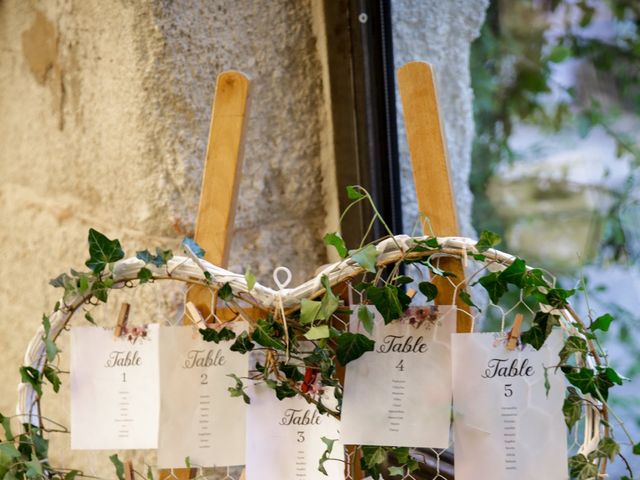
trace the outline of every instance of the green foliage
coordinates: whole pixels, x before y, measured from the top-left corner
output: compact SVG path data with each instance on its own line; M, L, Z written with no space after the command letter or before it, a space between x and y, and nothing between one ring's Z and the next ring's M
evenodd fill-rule
M124 258L124 253L118 240L111 240L101 233L94 229L90 229L88 234L89 252L90 257L86 262L86 266L90 268L94 273L99 273L103 271L106 266L123 258Z
M228 301L232 300L234 296L233 291L229 283L227 281L218 291L218 296L224 301Z
M373 244L369 244L364 247L357 250L353 250L349 251L349 254L354 261L368 272L375 273L377 272L376 263L379 254L376 248Z
M427 281L423 281L418 284L419 291L425 296L428 302L433 301L437 297L438 293L437 286L432 283Z
M235 385L227 389L232 397L241 397L246 404L250 404L251 401L249 396L245 393L245 387L241 378L234 374L230 374L226 376L228 376L235 380Z
M375 306L383 318L386 324L401 317L408 307L412 299L407 295L405 291L394 285L387 285L380 287L371 285L366 289L367 297Z
M217 344L221 341L228 341L236 338L236 334L230 329L226 327L222 327L219 331L214 328L207 328L199 329L199 333L200 333L204 341L208 342L212 342Z
M115 472L118 479L119 480L124 480L124 464L119 458L117 454L112 454L109 458L115 468Z
M357 315L359 320L363 326L363 327L369 334L373 334L374 320L374 315L366 305L360 305L357 311Z
M531 328L521 334L521 340L523 344L529 344L538 351L543 345L547 338L550 334L554 326L559 326L559 320L558 316L545 312L537 312L534 318Z
M328 246L333 246L336 250L341 258L345 258L348 254L348 250L344 240L338 232L328 233L323 237L324 244Z
M368 351L372 351L374 348L375 342L364 335L350 332L342 332L337 339L336 356L341 365L346 366L349 362L358 358Z
M476 248L478 252L482 253L500 244L502 240L501 236L494 232L486 230L483 230L480 235L478 242L476 244Z

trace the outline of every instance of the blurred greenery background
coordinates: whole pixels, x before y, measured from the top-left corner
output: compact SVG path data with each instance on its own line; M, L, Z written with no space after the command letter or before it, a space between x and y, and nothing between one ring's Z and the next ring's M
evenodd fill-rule
M636 438L640 438L640 318L637 306L640 295L640 271L637 264L640 247L640 197L637 186L640 156L640 0L491 0L483 30L472 48L471 70L474 93L474 113L476 126L471 183L475 198L474 223L478 231L488 229L500 233L504 240L502 247L557 275L563 287L580 289L578 302L582 315L612 313L616 319L603 341L611 362L630 379L628 386L610 400L612 404ZM611 478L621 478L623 465L619 460L612 465ZM638 456L626 455L636 472L640 472Z

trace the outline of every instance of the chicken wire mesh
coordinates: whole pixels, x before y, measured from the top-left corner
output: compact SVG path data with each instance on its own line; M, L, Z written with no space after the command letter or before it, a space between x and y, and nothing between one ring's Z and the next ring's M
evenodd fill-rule
M43 406L40 414L49 431L51 458L51 464L65 467L71 465L88 476L96 478L111 478L113 469L109 456L113 453L118 453L120 460L133 462L135 475L144 478L184 478L184 471L172 470L159 471L156 467L156 455L154 451L135 451L105 452L71 451L69 447L69 431L62 425L68 425L69 383L63 380L63 389ZM176 325L189 315L183 307L194 289L202 286L182 285L178 282L164 282L157 281L141 285L131 283L112 292L108 304L86 306L91 309L93 317L99 326L113 327L118 311L123 302L132 305L129 324L140 324L159 323L167 325ZM520 292L504 296L498 304L494 303L475 287L470 287L474 300L480 307L457 309L460 314L470 316L475 331L485 330L507 332L516 313L522 313L530 319L539 307L533 304ZM411 456L420 462L419 468L413 472L404 471L403 476L384 473L393 463L384 464L382 478L425 480L454 479L454 446L452 441L448 449L419 448L411 450ZM244 467L206 468L191 464L191 478L218 480L244 480ZM452 277L447 278L453 290L453 299L463 289L471 286L483 272L493 269L493 265L469 259L466 263L467 278L457 282ZM583 450L591 437L598 437L598 431L586 431L590 428L585 420L590 410L584 408L578 428L574 429L568 439L570 454ZM360 446L345 449L345 480L360 480L364 478L358 465L361 454ZM215 290L210 289L210 311L203 319L191 318L194 323L201 321L212 322L221 321L214 312ZM348 299L346 303L356 304L362 301L359 292L347 284ZM348 317L333 315L334 324L342 329L348 329ZM58 356L58 366L64 375L69 371L68 356ZM427 273L410 265L413 278L427 278ZM68 350L69 346L64 334L61 338L61 351ZM418 292L414 302L419 304L422 300ZM545 272L554 286L555 279ZM236 310L239 318L243 316L242 312Z

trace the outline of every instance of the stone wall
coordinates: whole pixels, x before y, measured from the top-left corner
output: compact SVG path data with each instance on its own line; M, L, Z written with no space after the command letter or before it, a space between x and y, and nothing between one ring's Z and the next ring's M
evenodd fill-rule
M471 147L474 130L472 112L473 95L471 89L469 65L470 44L479 34L489 0L393 0L393 22L394 60L397 68L407 62L418 60L429 62L434 66L441 115L446 139L452 182L457 204L459 223L462 235L474 237L474 230L471 224L471 208L473 200L468 181L471 167ZM403 211L403 221L406 232L411 232L416 224L418 213L409 155L401 112L400 95L397 96Z
M328 92L320 0L239 0L194 1L144 0L133 2L90 0L0 0L0 251L3 261L0 279L0 412L13 412L19 367L24 349L39 324L42 313L50 310L60 294L48 285L48 280L70 267L82 268L86 255L86 234L90 226L122 241L127 252L161 245L177 249L182 237L193 232L216 73L229 69L242 70L252 79L252 97L234 241L231 250L231 268L239 271L250 265L261 281L269 283L272 269L281 263L293 269L295 283L308 276L327 256L320 239L326 228L337 217L327 112ZM394 0L397 64L420 58L435 63L445 123L464 233L469 233L470 196L466 186L472 125L468 70L468 46L482 22L485 0L447 2ZM65 421L69 392L47 400L47 414ZM405 181L405 214L416 215L410 181ZM110 468L101 455L92 460L92 474ZM404 176L409 179L407 148L402 144ZM167 302L179 303L180 293L175 289ZM65 453L59 460L63 465L75 461ZM62 343L65 360L69 345Z

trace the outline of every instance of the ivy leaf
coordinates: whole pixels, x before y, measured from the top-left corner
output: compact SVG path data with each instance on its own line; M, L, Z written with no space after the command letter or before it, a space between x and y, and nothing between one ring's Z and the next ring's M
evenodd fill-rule
M249 334L244 330L236 339L234 343L230 346L230 350L244 354L248 352L253 350L254 346L250 339Z
M521 289L525 287L525 281L527 274L527 270L525 261L521 259L517 258L506 269L499 273L499 277L501 281L505 284L511 284Z
M560 63L566 60L571 54L571 49L562 45L557 45L552 48L547 58L549 62L556 63Z
M247 284L248 291L254 290L253 289L256 283L256 278L252 271L250 267L249 266L246 270L244 277Z
M547 338L550 334L554 326L559 326L559 320L557 316L544 312L537 312L534 318L533 324L531 328L521 334L521 339L522 343L531 345L534 349L539 350L543 345Z
M49 317L43 314L43 319L42 321L44 333L42 339L45 345L45 349L47 361L52 362L60 351L57 346L52 339L49 338L50 330L51 327Z
M107 265L124 258L124 253L118 240L111 240L101 233L94 229L90 229L88 234L89 252L90 258L85 263L87 267L91 269L95 273L101 273Z
M481 233L478 241L475 246L478 252L482 253L489 249L494 247L498 245L502 240L498 234L484 229Z
M20 373L22 382L30 385L34 390L37 393L38 397L42 396L42 392L41 379L40 372L36 369L32 367L28 366L24 366L19 369Z
M471 297L468 292L464 290L459 290L458 295L459 299L464 303L469 306L475 308L479 311L481 311L481 310L473 301Z
M322 304L320 301L315 301L306 299L302 299L301 303L300 316L300 323L304 325L313 323L319 317Z
M632 449L632 453L635 455L640 455L640 443L638 443L634 445Z
M589 459L592 460L598 458L606 458L613 461L620 451L620 447L618 443L614 441L611 437L603 437L599 442L597 448L589 454Z
M324 464L330 457L334 444L338 440L334 439L329 439L325 437L321 437L322 442L324 443L326 448L321 457L319 461L318 470L325 475L329 475L328 474L324 466Z
M333 314L339 305L339 298L334 294L327 276L323 275L321 279L321 282L325 289L325 294L321 302L321 307L318 319L325 320L329 319Z
M376 467L386 461L387 456L386 451L383 447L379 446L364 446L364 444L361 448L362 454L362 458L367 469L371 469Z
M85 312L85 319L90 323L94 325L97 325L94 318L93 317L90 312Z
M11 429L10 418L5 416L0 413L0 425L2 425L5 435L6 440L12 442L15 438L13 434Z
M264 319L259 319L251 336L253 341L265 347L280 350L285 350L285 346L283 342L275 337L279 333L275 326L273 320L269 321Z
M120 480L124 480L124 466L123 462L119 459L117 454L112 454L109 458L115 468L117 478Z
M290 381L298 382L304 380L304 375L301 373L299 368L295 365L287 364L281 361L279 368Z
M71 470L65 474L64 479L65 480L75 480L75 479L80 473L80 471L76 470ZM150 480L153 480L153 478L151 475Z
M354 250L348 251L352 259L359 265L367 271L372 273L376 273L376 264L379 253L375 246L372 244L370 244L359 250Z
M332 233L327 233L323 238L325 245L335 247L336 250L341 258L346 258L348 251L344 240L338 232L334 232Z
M105 281L108 279L103 280L97 280L92 283L91 288L91 292L94 297L100 301L106 303L108 299L108 295L110 286L110 282ZM112 279L111 282L112 285Z
M336 355L339 362L345 367L350 362L362 356L365 352L374 350L375 342L364 335L350 332L343 332L337 339Z
M348 199L353 200L359 200L366 197L365 196L365 195L359 191L362 188L358 186L348 186L346 187L347 195Z
M404 477L405 473L405 471L403 467L397 466L390 466L388 469L390 475L393 476L397 476Z
M418 287L420 292L426 297L428 302L434 300L438 294L438 290L437 286L430 282L426 281L419 283Z
M614 319L611 315L607 313L595 319L589 327L590 330L593 331L600 330L606 332L608 331L610 326Z
M45 478L41 462L34 453L32 455L30 461L25 462L26 468L27 466L26 477L31 478Z
M547 304L555 308L562 308L566 306L568 298L575 294L575 290L566 290L559 288L553 288L547 293L546 298Z
M607 400L608 396L608 390L614 385L605 372L600 372L596 374L593 369L564 366L560 367L569 383L576 387L584 394L591 394L594 398Z
M371 336L373 332L374 320L375 316L366 305L359 305L357 312L357 316L363 327Z
M139 270L137 277L140 281L140 285L148 282L152 279L153 275L151 271L148 268L144 267Z
M226 327L224 327L218 331L213 328L205 328L199 329L200 334L201 334L204 341L208 342L212 342L217 344L221 341L226 341L234 339L236 335L232 330Z
M296 397L297 393L287 382L283 382L277 385L276 385L274 389L278 400L282 400L286 398L291 398Z
M570 432L574 425L580 420L582 413L582 399L574 387L568 387L569 394L565 399L563 405L563 412L566 424Z
M330 336L329 325L320 325L316 326L310 328L304 335L308 340L319 340L324 338L328 338Z
M43 375L51 384L55 393L59 392L61 381L55 369L47 365L43 370Z
M502 296L507 292L507 286L505 282L500 278L500 274L497 272L493 272L479 279L478 282L484 287L488 294L493 304L497 304Z
M589 480L597 477L598 473L597 465L588 460L582 453L569 458L569 467L571 478L575 478L577 480Z
M233 291L229 283L227 281L223 286L218 289L218 295L222 300L227 301L232 300L234 295L233 296Z
M189 237L185 237L182 242L182 244L185 248L185 250L190 250L196 257L201 258L205 258L205 252L195 241L195 240Z
M567 339L563 347L559 353L560 363L565 363L568 358L573 354L579 353L580 354L587 354L587 344L585 339L580 337L575 336L571 336L567 338Z
M237 375L233 374L229 374L226 376L233 378L236 382L235 386L227 388L229 392L232 397L242 397L244 402L247 404L250 404L250 398L244 390L244 386L243 382Z
M375 306L382 316L386 324L396 319L401 317L408 307L412 299L401 289L393 285L387 285L380 287L372 286L368 287L366 291L369 299Z
M8 457L12 459L20 458L22 454L18 451L13 443L0 443L0 454L6 455Z

